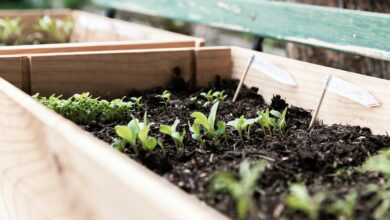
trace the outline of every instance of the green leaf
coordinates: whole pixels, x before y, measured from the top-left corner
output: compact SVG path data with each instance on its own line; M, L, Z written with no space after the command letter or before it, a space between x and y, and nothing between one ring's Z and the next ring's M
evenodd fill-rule
M219 102L217 102L214 104L213 105L211 109L210 112L208 119L208 123L210 128L209 130L214 130L215 128L214 129L215 124L216 116L218 108Z
M240 164L240 169L239 171L243 188L249 193L253 190L255 186L257 181L264 171L267 165L267 162L263 160L257 162L251 167L250 163L247 159Z
M377 154L378 155L373 156L366 160L366 161L363 165L363 170L367 171L371 171L380 172L388 176L390 176L390 149L385 150L381 151Z
M246 218L248 215L251 208L252 202L252 200L248 197L245 196L238 199L236 207L239 219L242 220L246 219Z
M174 130L170 127L172 126L166 125L162 125L164 124L160 125L160 132L167 135L171 135L172 134L172 130Z
M125 126L115 126L115 130L117 135L128 142L133 145L135 145L136 141L136 135L129 127Z
M210 130L210 126L207 118L203 113L199 112L193 112L191 115L191 117L195 118L194 124L202 125L205 129L209 131Z

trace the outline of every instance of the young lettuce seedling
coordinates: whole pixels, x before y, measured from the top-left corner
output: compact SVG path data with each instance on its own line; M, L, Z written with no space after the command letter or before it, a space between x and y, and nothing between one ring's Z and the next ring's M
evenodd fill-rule
M374 211L373 215L376 220L387 219L390 215L390 180L386 180L388 181L381 187L376 186L372 186L373 190L377 195L372 199L375 201L375 204L379 204ZM381 151L378 155L373 156L366 160L362 167L366 171L371 171L383 173L385 176L390 177L390 149Z
M169 105L167 104L169 103L171 99L171 95L172 95L168 90L164 90L162 94L160 95L156 95L156 97L161 99L165 105Z
M287 124L286 125L286 121L287 107L283 112L279 112L275 110L271 110L271 111L268 109L261 111L258 112L258 122L262 128L263 128L264 132L268 130L271 135L273 130L282 131L286 128Z
M258 120L257 118L251 119L247 119L243 116L241 116L241 117L228 122L227 125L232 127L236 129L239 134L240 137L243 138L243 134L246 132L249 138L250 132L250 127Z
M310 195L305 186L305 185L298 184L294 184L290 186L290 193L286 198L286 204L290 209L302 211L304 213L313 220L317 220L319 215L320 208L321 202L325 199L325 195L322 193L318 193L314 196L310 196Z
M327 209L328 212L334 214L334 215L342 217L343 220L353 220L354 218L354 211L357 204L358 195L356 191L351 192L345 196L345 199L340 199L331 204L330 205Z
M253 208L253 204L252 197L256 187L256 183L259 178L262 174L266 168L267 162L262 160L257 162L252 166L249 161L245 160L240 164L239 177L240 178L236 178L236 176L229 172L220 172L215 175L212 179L211 185L211 189L215 192L224 192L230 194L235 201L236 205L236 211L240 219L245 219Z
M390 149L389 149L381 151L380 153L367 159L363 165L363 170L368 171L380 172L388 176L390 176Z
M131 102L132 100L137 110L138 108L138 110L142 109L143 105L142 101L142 97L131 97L130 100L131 98Z
M185 130L184 129L181 133L177 131L177 127L180 122L179 118L178 120L177 118L171 126L162 124L161 126L160 124L160 132L167 135L171 137L175 144L177 148L177 149L181 149L184 145L183 142L185 134Z
M201 141L204 134L205 135L211 139L217 139L221 136L225 134L225 122L221 121L216 121L216 116L218 108L219 102L216 102L211 108L209 116L207 118L203 113L199 112L192 112L191 117L195 119L192 125L190 125L190 130L192 134L193 139ZM204 133L203 135L202 133L202 129Z
M225 95L224 91L217 91L209 90L207 93L203 92L199 95L207 100L204 104L204 106L207 106L214 103L224 101L227 97L227 95Z
M146 151L152 151L156 148L157 144L157 139L153 137L150 137L149 134L151 124L147 120L147 113L145 113L144 116L144 121L142 122L135 118L132 119L127 126L120 125L115 127L116 134L125 141L125 142L130 144L135 150L137 153L137 141L139 141L142 145L142 149Z
M73 30L73 26L74 26L73 22L69 20L64 20L52 18L49 16L44 16L40 19L39 19L37 24L36 29L41 32L45 35L44 38L48 43L64 43L69 41L70 40L70 36Z
M13 18L15 19L7 18L3 18L5 19L0 19L0 35L1 43L8 45L14 45L20 43L22 32L22 28L20 22L20 18Z

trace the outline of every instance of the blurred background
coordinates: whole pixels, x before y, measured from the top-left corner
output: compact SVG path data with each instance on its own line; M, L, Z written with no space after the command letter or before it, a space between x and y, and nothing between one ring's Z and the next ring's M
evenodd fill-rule
M7 9L49 8L66 8L81 9L107 15L132 22L141 23L172 31L205 38L208 45L231 45L244 47L301 60L308 62L314 63L382 78L390 79L390 62L363 57L329 50L291 43L287 43L271 39L265 39L246 33L242 33L218 29L202 25L191 24L182 22L146 16L138 14L121 11L110 11L106 9L97 7L88 0L0 0L0 9ZM390 0L274 0L277 1L286 1L325 6L385 13L390 13Z

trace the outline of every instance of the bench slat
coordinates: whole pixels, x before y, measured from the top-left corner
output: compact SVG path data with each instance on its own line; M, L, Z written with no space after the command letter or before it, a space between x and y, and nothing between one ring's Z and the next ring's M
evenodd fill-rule
M206 24L217 27L252 33L262 36L288 41L301 43L347 52L390 61L390 15L384 14L307 5L294 3L276 2L261 0L226 0L222 1L174 0L93 0L94 2L103 6L141 13Z

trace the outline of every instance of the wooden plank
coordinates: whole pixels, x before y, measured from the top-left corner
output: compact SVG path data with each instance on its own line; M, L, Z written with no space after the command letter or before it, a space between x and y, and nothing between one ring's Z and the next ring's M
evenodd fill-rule
M93 0L95 3L114 8L152 15L206 24L217 27L252 33L266 37L295 42L343 51L385 60L390 60L390 24L390 15L332 8L291 3L259 0L248 0L244 1L238 0L212 1L178 0L145 0L141 1L129 0Z
M137 163L129 159L60 116L42 106L4 80L0 79L0 156L0 198L0 219L5 220L35 220L50 219L73 220L104 220L108 219L125 220L131 219L170 220L226 219L214 210L207 207L193 197L189 196L163 179Z
M24 86L23 79L23 75L22 70L23 72L22 66L23 68L22 62L22 58L20 57L0 57L0 77L1 77L15 85L15 86L19 88L23 88Z
M339 123L344 124L365 126L371 128L374 133L384 134L390 131L390 117L386 116L390 110L390 81L362 75L317 65L311 64L290 59L262 53L257 53L253 51L235 47L232 48L233 70L233 78L239 79L251 55L255 53L259 57L265 59L275 65L289 72L298 84L296 88L287 86L274 81L255 68L251 68L244 84L259 88L259 93L263 95L268 102L274 94L280 94L290 104L310 110L313 110L316 106L322 90L324 82L329 74L333 75L356 85L369 91L378 99L382 102L382 106L375 108L368 108L351 101L328 92L324 99L322 106L319 113L319 119L328 124Z
M54 54L38 54L31 57L32 66L31 75L31 87L32 93L39 93L43 95L60 94L67 96L74 94L76 92L83 92L88 91L97 96L106 97L121 97L127 95L132 89L149 89L154 87L166 85L174 75L174 69L179 67L181 76L187 82L191 80L194 71L193 66L193 48L183 48L181 49L164 49L121 51L90 52L78 53ZM208 79L213 78L216 74L229 73L231 69L230 61L221 63L215 62L216 58L222 58L228 61L230 50L229 48L207 48L203 50L201 57L200 70L204 71ZM199 80L204 82L205 76Z
M42 95L61 94L66 96L71 95L76 92L83 92L88 91L97 96L108 97L121 97L127 95L131 89L146 89L164 85L169 82L173 75L173 69L178 67L181 71L182 76L186 81L190 80L192 68L191 67L191 61L192 49L180 49L172 51L168 50L154 50L150 51L144 50L122 51L89 52L83 53L61 54L42 54L32 56L32 70L31 75L32 87L32 93L40 92Z
M90 42L115 40L120 41L132 41L136 40L163 41L190 40L203 43L203 39L187 36L142 25L109 18L80 11L74 11L73 15L75 19L75 27L73 40L78 41Z
M127 41L116 42L112 41L104 42L94 42L76 43L54 44L32 45L12 46L0 47L0 56L11 55L22 55L42 53L54 53L73 52L94 51L117 50L143 49L164 48L170 48L193 47L197 44L192 40L186 40L164 41L144 41L139 40L135 42Z

